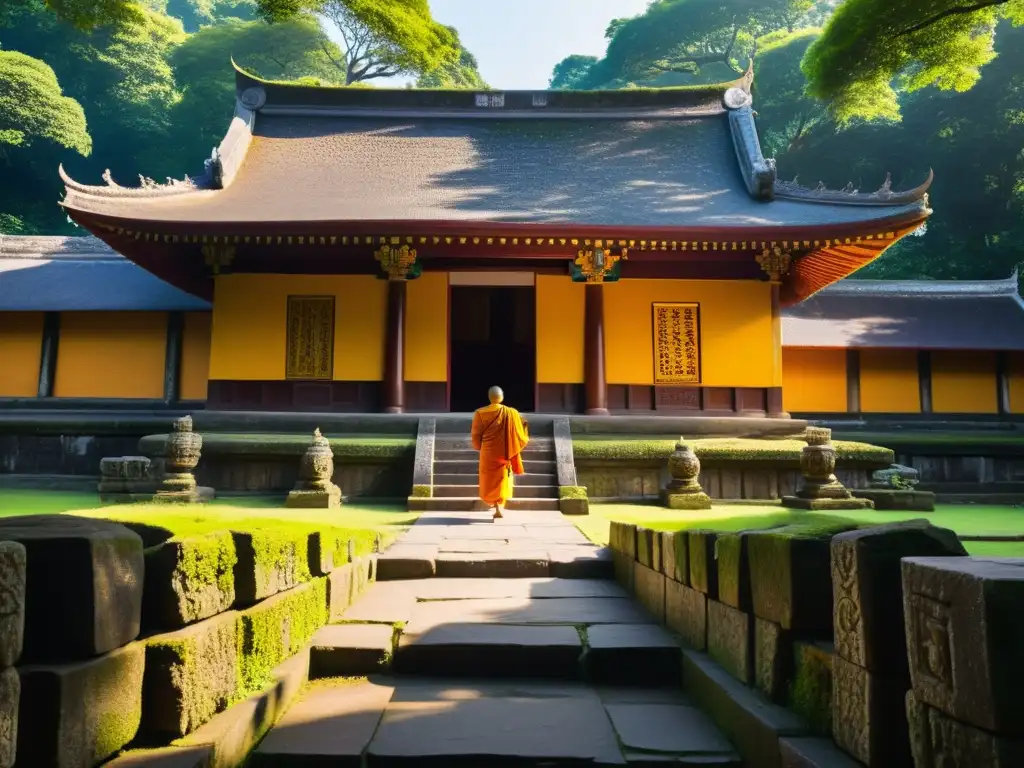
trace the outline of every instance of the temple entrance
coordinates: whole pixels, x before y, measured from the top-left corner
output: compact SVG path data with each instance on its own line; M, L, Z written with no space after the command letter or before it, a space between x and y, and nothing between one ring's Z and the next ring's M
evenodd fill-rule
M505 391L505 403L523 412L533 411L535 406L536 341L535 336L535 288L531 285L452 285L450 297L450 407L451 412L470 412L486 404L489 386L498 385Z

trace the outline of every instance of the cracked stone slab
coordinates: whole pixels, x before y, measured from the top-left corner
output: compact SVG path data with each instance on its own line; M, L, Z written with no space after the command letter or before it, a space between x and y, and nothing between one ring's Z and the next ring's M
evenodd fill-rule
M583 686L525 683L465 685L455 686L443 683L402 683L398 686L369 748L369 760L425 760L478 758L482 760L565 761L591 762L600 765L625 765L610 723L596 694Z
M721 733L710 719L695 707L676 704L628 703L609 703L604 705L622 744L631 749L681 756L705 755L731 757L735 755L731 744Z

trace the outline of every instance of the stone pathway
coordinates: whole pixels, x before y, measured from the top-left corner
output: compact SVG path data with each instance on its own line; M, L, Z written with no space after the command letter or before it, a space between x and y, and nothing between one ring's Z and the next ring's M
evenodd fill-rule
M343 623L322 628L311 645L310 674L315 680L271 731L253 756L253 766L477 766L690 765L741 766L730 743L680 690L680 643L610 578L610 559L556 512L513 512L494 524L486 513L427 512L378 562L378 582L344 614ZM338 680L365 675L367 680Z

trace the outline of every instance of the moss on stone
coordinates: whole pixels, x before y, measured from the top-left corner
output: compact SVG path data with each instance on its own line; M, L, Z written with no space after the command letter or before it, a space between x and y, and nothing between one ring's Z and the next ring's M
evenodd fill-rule
M559 486L559 499L588 499L587 488L583 486Z
M832 655L830 649L811 643L795 643L794 648L794 677L791 683L789 693L789 708L804 718L813 732L822 736L831 736L832 730Z
M739 610L748 611L750 607L750 576L746 534L742 532L728 532L719 534L715 542L715 553L718 571L718 599L723 603Z
M309 447L310 434L210 433L203 433L203 454L292 455L301 457ZM335 459L391 459L413 455L416 441L414 437L386 436L369 435L365 436L352 435L343 437L327 437ZM139 451L145 456L163 456L167 438L166 433L144 436L139 443Z
M327 578L318 578L266 600L242 612L237 625L237 651L240 662L240 695L245 695L261 690L273 681L272 672L277 665L301 649L327 620Z
M431 485L421 484L417 484L412 487L410 495L415 498L428 498L432 497L433 489Z
M175 537L161 545L145 551L145 586L143 600L143 623L151 629L174 629L217 614L230 608L235 599L234 569L237 562L235 546L230 532L223 531L193 536Z
M732 438L711 438L687 441L703 464L738 461L783 463L795 467L799 466L800 453L807 443L796 439L777 440ZM639 460L658 461L667 460L674 449L676 440L654 439L605 439L576 436L572 442L575 460ZM839 464L858 464L888 466L895 462L895 454L889 449L858 442L834 441Z

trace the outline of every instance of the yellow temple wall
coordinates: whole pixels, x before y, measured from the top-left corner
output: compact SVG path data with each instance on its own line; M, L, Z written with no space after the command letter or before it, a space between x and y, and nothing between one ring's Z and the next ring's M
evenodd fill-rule
M206 400L210 358L212 314L208 312L189 312L184 314L182 341L181 365L179 374L180 392L180 400Z
M34 397L38 394L39 374L44 318L44 312L0 312L0 397Z
M966 413L993 414L998 412L996 377L996 354L990 352L938 351L931 354L932 378L932 410L936 413Z
M386 308L387 282L370 275L295 275L239 274L216 277L210 350L209 378L217 380L244 380L261 381L285 379L287 308L288 295L335 296L334 380L353 381L377 381L382 379Z
M448 272L425 272L417 279L410 281L407 285L406 310L405 322L404 377L406 381L446 382L448 377L448 340L449 300Z
M60 315L60 331L53 393L55 397L160 399L163 395L166 352L167 314L160 312L67 312Z
M606 371L608 384L654 385L653 320L652 304L656 302L700 303L700 327L701 385L712 387L773 387L782 384L774 346L770 284L758 281L625 279L604 286Z
M574 283L569 276L536 275L536 373L538 383L580 384L584 382L584 346L585 284ZM604 290L608 291L611 286L606 286Z
M1008 355L1009 379L1009 387L1010 391L1009 396L1011 413L1018 414L1024 413L1024 353L1020 352L1015 352Z
M830 413L847 411L847 374L846 349L807 348L790 348L782 350L782 366L783 408L789 412Z
M867 413L920 413L921 409L917 350L889 349L862 349L860 353L860 385L861 411Z

